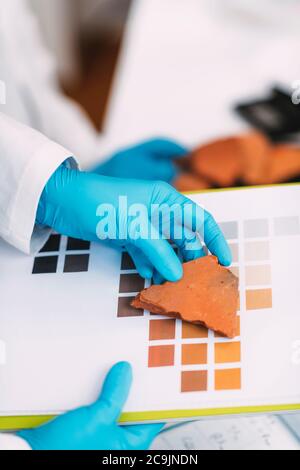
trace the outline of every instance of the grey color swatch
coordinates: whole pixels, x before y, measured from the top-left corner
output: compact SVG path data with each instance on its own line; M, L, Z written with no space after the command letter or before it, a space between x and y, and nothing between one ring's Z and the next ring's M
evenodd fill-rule
M224 222L220 224L220 227L226 239L229 240L238 239L238 223L237 221L233 221L231 222Z
M266 219L257 219L253 220L248 220L244 222L244 233L246 238L251 238L268 237L269 235L269 221Z
M300 233L300 222L299 217L295 216L296 217L287 217L275 218L274 221L274 232L276 236L286 236L299 235Z

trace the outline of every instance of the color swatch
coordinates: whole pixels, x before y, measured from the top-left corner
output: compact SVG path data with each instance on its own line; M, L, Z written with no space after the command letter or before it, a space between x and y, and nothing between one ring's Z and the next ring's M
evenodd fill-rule
M65 257L64 272L65 273L72 273L87 272L89 267L89 256L90 255L86 254L78 255L68 255Z
M151 320L149 324L150 325L149 332L149 341L170 340L174 340L175 338L175 333L176 321L174 320Z
M241 361L241 346L240 342L228 342L224 343L216 343L215 346L215 362L218 364L233 363L237 363Z
M136 270L136 268L134 263L130 255L126 252L125 251L122 255L121 266L121 270L123 271L132 270Z
M291 236L300 235L300 221L299 217L295 216L297 217L287 217L275 218L274 221L274 230L275 236Z
M33 267L32 274L54 274L57 272L58 260L58 256L42 256L44 257L39 257L35 258Z
M137 273L132 273L134 274L121 274L120 279L119 293L137 293L144 289L145 284L145 280L138 275Z
M260 265L256 266L246 266L245 271L245 279L246 285L247 287L254 286L266 285L270 285L272 281L271 266L269 265Z
M44 246L40 251L40 253L59 252L60 248L61 238L61 236L57 234L54 234L53 236L52 234Z
M183 344L182 347L181 365L196 365L207 364L208 354L208 349L207 344Z
M197 325L185 322L182 322L182 339L190 339L199 338L197 339L204 338L208 338L208 332L207 328Z
M269 226L269 221L266 219L254 219L252 220L248 220L244 222L244 234L245 238L257 238L264 237L262 238L268 237L270 233Z
M232 255L232 259L233 263L238 263L239 261L239 247L238 243L229 243L229 245Z
M133 301L135 297L127 296L129 297L119 297L118 302L118 310L117 314L118 318L136 317L143 316L144 316L144 311L140 309L136 309L131 306L131 302Z
M207 371L185 371L181 373L181 392L185 393L186 392L203 392L207 391L208 378L208 374Z
M68 238L67 245L67 251L89 251L91 246L90 242L76 239L74 238Z
M215 373L215 388L217 391L234 390L240 390L241 388L241 369L223 369L221 370L216 370Z
M257 242L252 241L254 242L249 242L245 243L245 261L248 262L252 262L265 261L270 259L270 245L269 241L255 241Z
M247 290L246 293L246 306L247 310L254 310L271 309L273 304L272 299L272 289L259 289L255 290Z
M149 368L156 367L163 367L174 366L175 346L173 345L162 345L160 346L150 346L149 348L148 361L148 366Z
M234 221L230 222L224 222L219 224L222 231L224 235L227 240L233 240L238 239L238 223L237 221Z

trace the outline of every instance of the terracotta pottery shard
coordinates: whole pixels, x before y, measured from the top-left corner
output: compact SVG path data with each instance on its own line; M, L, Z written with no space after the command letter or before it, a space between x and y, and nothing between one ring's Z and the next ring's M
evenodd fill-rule
M271 146L271 142L263 135L257 132L254 132L240 137L239 141L242 153L242 178L246 184L252 185L259 184L261 177L265 173L271 158L270 154Z
M173 184L176 189L181 192L196 191L201 190L208 189L211 187L210 185L205 179L191 173L186 172L184 173L183 173L177 178Z
M270 162L261 179L261 184L269 184L280 183L288 181L299 176L300 174L300 148L298 148L286 145L278 145L270 150Z
M247 134L220 139L203 146L194 151L190 159L190 164L193 171L197 174L222 187L233 186L237 181L242 180L247 184L257 184L266 170L270 157L269 152L271 145L268 139L258 132L252 132Z
M234 137L223 139L221 139L200 147L199 149L195 150L191 157L191 168L196 174L205 178L211 182L223 187L233 186L239 178L241 174L242 161L241 158L241 151L238 138Z
M230 338L238 336L239 323L237 313L239 302L238 278L232 274L232 272L218 264L218 259L212 256L208 256L183 264L184 276L180 281L175 283L167 282L162 285L156 285L142 291L131 304L134 308L148 310L152 313L180 319L191 323L200 324L221 334Z

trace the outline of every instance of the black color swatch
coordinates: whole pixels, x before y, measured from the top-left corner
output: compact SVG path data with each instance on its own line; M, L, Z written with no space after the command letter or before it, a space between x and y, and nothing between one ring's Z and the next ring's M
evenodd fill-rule
M121 271L122 270L136 270L136 267L130 255L126 252L125 251L122 255Z
M32 274L52 274L56 273L57 269L58 261L58 256L44 256L46 257L41 257L35 258Z
M72 273L87 272L89 267L89 255L68 255L65 257L64 272L65 273Z
M68 238L67 246L67 250L70 251L86 251L90 250L90 242L76 239L74 238Z
M53 252L58 252L60 248L61 236L59 235L51 235L49 239L42 249L41 248L40 253Z

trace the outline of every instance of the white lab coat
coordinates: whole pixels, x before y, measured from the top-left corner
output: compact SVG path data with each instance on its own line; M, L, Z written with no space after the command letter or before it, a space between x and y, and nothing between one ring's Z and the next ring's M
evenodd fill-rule
M77 160L84 165L95 160L100 154L100 139L82 110L74 103L62 95L56 81L55 65L53 59L43 47L37 24L31 13L26 0L0 0L0 85L2 102L0 102L0 236L13 245L27 253L38 250L49 235L48 230L35 226L35 219L38 202L44 187L50 177L60 164L75 155ZM29 448L25 442L14 436L2 434L0 438L0 449ZM74 161L68 160L72 166Z

